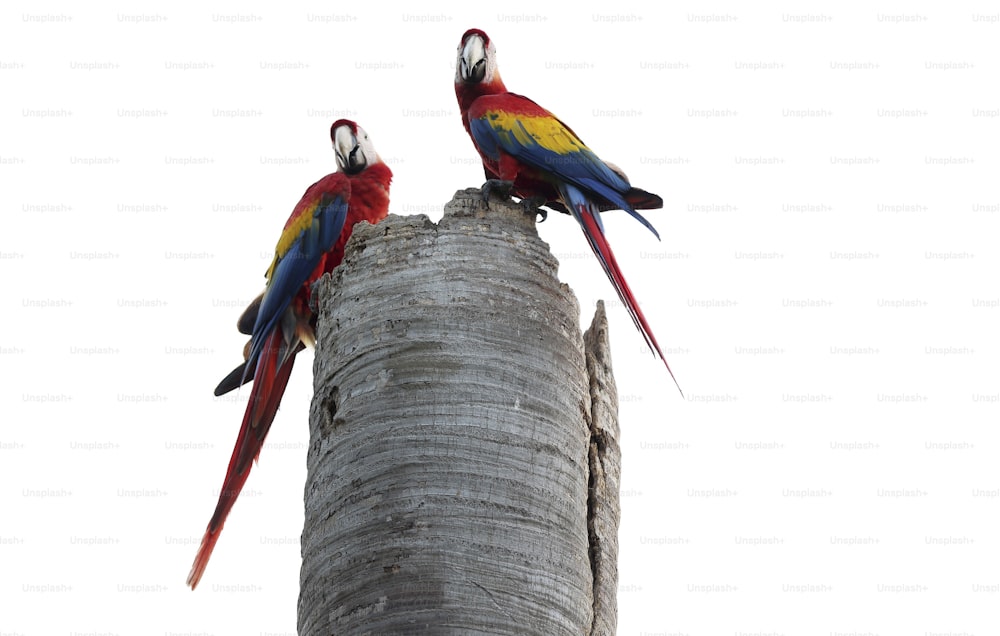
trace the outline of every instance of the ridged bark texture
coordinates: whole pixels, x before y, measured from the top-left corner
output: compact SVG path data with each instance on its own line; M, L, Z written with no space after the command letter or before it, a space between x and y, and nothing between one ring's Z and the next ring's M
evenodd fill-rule
M607 319L603 302L599 302L591 326L584 335L587 367L592 401L590 426L591 432L589 455L590 469L590 498L588 518L593 576L594 618L591 634L595 636L607 636L615 633L617 624L617 585L618 532L620 517L620 490L621 458L617 390L612 370Z
M592 397L575 296L556 278L557 264L519 206L495 200L486 209L478 189L457 193L437 225L422 216L390 217L376 226L357 225L342 265L316 288L319 317L302 551L299 633L304 636L340 634L585 634L615 621L595 620L594 609L608 607L607 593L595 594L595 581L608 581L606 556L594 562L595 546L601 551L614 539L605 534L614 524L593 516L594 488L611 483L604 475L594 481L595 449L592 409L606 403Z

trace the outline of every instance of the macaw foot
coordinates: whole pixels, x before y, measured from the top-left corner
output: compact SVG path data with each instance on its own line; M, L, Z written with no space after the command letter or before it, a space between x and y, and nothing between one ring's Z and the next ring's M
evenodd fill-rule
M490 179L485 182L481 188L482 197L484 202L489 208L489 199L491 194L495 192L505 197L510 197L513 187L513 181L509 181L497 179Z
M546 203L545 197L541 196L535 196L520 200L524 213L532 217L539 215L541 218L539 222L544 222L547 218L548 211L539 207Z

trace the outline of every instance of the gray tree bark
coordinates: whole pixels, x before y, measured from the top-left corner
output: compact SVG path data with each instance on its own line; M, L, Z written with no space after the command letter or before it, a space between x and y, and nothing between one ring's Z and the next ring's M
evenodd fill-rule
M584 335L587 368L590 384L591 403L589 465L590 474L588 516L588 530L590 538L594 599L594 613L591 635L613 635L616 631L618 574L617 568L620 503L619 499L621 462L617 390L612 371L608 326L603 302L599 302L591 326Z
M317 286L319 319L307 469L298 627L300 636L343 634L613 634L616 621L619 450L616 399L602 305L588 334L586 352L579 328L579 307L570 289L558 282L556 262L519 206L495 200L486 209L476 189L458 192L436 226L424 216L390 217L376 226L361 224L355 228L342 266Z

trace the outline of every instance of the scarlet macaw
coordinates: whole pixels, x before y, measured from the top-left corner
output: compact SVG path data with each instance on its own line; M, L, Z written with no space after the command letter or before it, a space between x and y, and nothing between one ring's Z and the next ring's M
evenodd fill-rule
M332 271L342 260L345 246L355 224L362 221L376 223L387 216L392 172L381 160L365 131L354 122L341 119L332 124L331 133L338 169L310 186L292 212L277 243L274 259L266 273L266 289L243 313L238 322L240 332L252 336L245 350L246 361L233 370L215 389L215 395L222 395L249 381L254 381L246 410L215 511L209 523L187 580L193 590L200 581L227 517L248 477L252 462L256 460L285 390L296 354L315 343L315 317L309 306L311 287L323 274Z
M659 238L655 228L636 210L662 208L662 199L657 195L632 187L624 173L614 165L602 160L582 142L572 130L550 112L528 98L507 91L497 67L495 46L486 33L478 29L469 29L460 40L456 65L455 89L464 125L482 159L487 179L483 189L486 199L491 189L505 190L520 198L530 212L534 212L540 204L571 214L579 223L588 242L648 346L663 362L672 379L678 383L620 269L605 237L600 211L615 209L625 210Z

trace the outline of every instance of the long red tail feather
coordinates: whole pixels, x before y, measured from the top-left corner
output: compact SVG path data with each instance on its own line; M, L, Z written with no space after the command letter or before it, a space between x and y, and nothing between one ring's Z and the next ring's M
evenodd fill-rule
M672 379L683 397L683 391L680 386L658 344L646 319L639 306L618 265L613 252L600 227L595 216L584 206L580 204L578 218L582 225L583 231L609 279L612 283L620 299L626 307L634 323L644 338L647 344L659 357L663 362Z
M260 358L247 407L214 513L209 523L188 577L187 584L194 590L203 576L226 519L248 478L253 461L258 457L264 440L275 416L288 382L295 358L294 354L279 366L283 345L281 330L277 328L268 338Z

